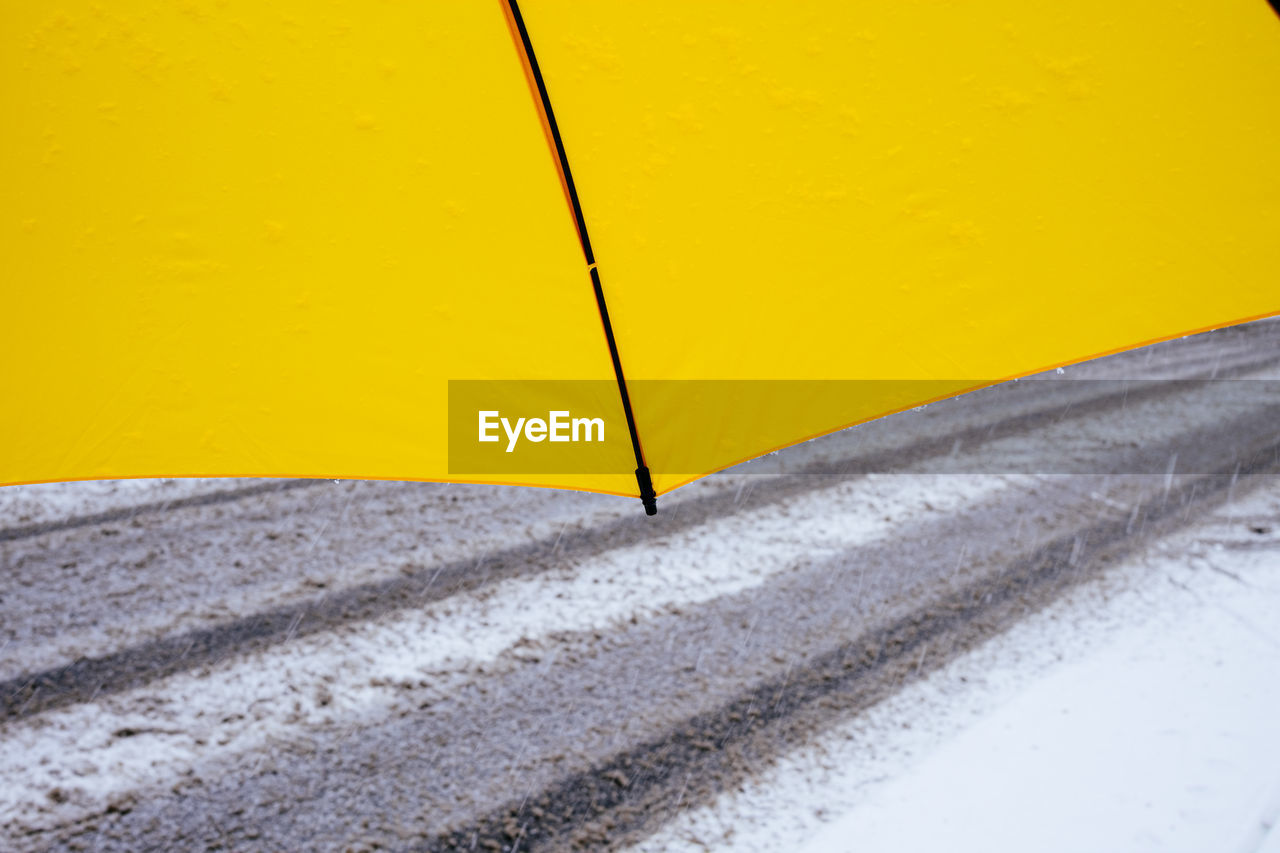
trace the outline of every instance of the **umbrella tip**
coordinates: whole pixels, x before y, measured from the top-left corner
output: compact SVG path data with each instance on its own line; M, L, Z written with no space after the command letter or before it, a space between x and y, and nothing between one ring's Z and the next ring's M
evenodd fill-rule
M635 472L642 502L647 516L653 516L657 514L656 494L652 482L648 467L641 465Z

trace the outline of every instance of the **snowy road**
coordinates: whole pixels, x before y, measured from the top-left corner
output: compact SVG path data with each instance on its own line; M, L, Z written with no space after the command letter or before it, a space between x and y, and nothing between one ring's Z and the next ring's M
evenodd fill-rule
M646 520L629 501L591 495L429 484L201 481L58 485L0 490L0 844L15 849L561 849L727 843L725 826L742 826L738 849L789 849L818 831L794 799L807 754L835 737L846 743L904 697L1068 601L1124 577L1138 590L1148 555L1180 542L1167 558L1177 563L1203 540L1254 542L1250 525L1279 531L1280 322L1205 334L969 395L811 442L690 486L663 500L662 516ZM1265 580L1270 551L1248 569ZM1251 500L1248 520L1230 512Z
M1280 491L1274 484L1223 506L982 645L905 688L870 711L832 727L786 755L768 770L703 807L687 810L637 847L636 853L704 851L798 850L805 853L911 853L915 851L1081 851L1270 853L1280 849L1280 735L1274 722L1280 694Z

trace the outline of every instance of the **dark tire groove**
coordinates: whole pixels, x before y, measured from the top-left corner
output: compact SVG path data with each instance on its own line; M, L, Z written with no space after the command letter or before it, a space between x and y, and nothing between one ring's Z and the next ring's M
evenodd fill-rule
M261 495L289 491L329 483L328 479L285 479L266 482L238 488L227 489L165 501L157 501L90 514L14 527L0 528L0 543L14 541L79 528L128 521L142 515L231 502Z

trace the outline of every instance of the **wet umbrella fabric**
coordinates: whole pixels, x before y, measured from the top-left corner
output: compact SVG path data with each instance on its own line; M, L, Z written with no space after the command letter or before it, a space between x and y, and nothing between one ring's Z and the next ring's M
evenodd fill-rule
M640 494L613 354L626 373L636 438L659 494L739 460L912 405L1091 356L1280 312L1280 20L1263 0L1192 4L1083 2L1049 10L1022 3L650 3L639 7L526 0L520 3L389 4L16 4L2 13L0 295L6 352L0 437L0 483L139 476L304 476L504 482ZM532 418L563 410L600 417L609 439L577 463L582 447L526 441L505 458L505 441L471 447L479 410ZM595 283L610 315L615 351L605 337ZM556 450L553 463L520 456Z

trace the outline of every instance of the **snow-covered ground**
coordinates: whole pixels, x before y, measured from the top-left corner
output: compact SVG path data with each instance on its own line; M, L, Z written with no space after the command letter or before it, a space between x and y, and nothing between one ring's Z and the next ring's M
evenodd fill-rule
M1280 487L1280 477L1267 486L1063 598L1051 607L785 758L741 791L723 795L713 806L688 812L637 848L644 851L799 850L809 853L936 851L1280 851Z
M664 495L660 517L646 520L632 502L596 495L443 484L209 480L58 484L0 489L0 850L597 849L639 843L642 850L1249 850L1280 842L1265 834L1280 805L1280 739L1269 724L1280 696L1280 477L1247 473L1275 469L1277 383L1280 347L1280 324L1268 323L1184 340L981 392L816 440ZM1153 384L1218 371L1233 381Z
M0 824L39 826L90 816L137 788L166 788L201 764L257 750L276 741L305 737L308 729L345 716L358 716L385 706L389 686L430 677L432 693L439 695L474 675L477 668L494 666L503 651L539 648L551 632L601 630L680 606L686 607L758 585L796 565L860 544L884 540L906 519L924 512L950 512L1027 479L1019 477L902 476L880 475L807 494L788 503L786 516L769 509L720 519L711 526L674 537L659 554L649 545L618 549L552 574L506 580L477 594L457 596L331 636L306 639L227 662L212 672L183 673L88 705L78 705L9 724L0 740L0 777L20 784L0 785ZM859 522L834 528L821 522L832 512L845 512Z

